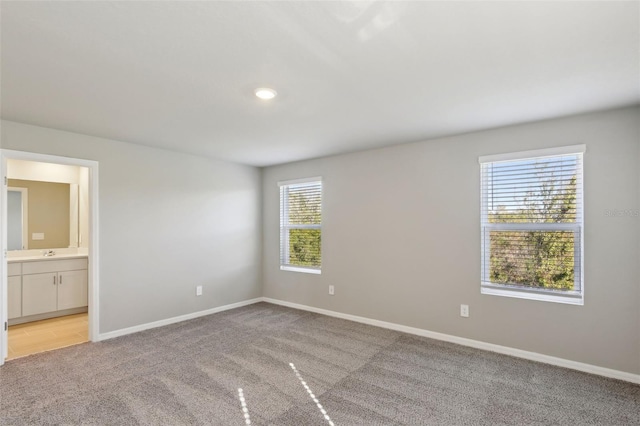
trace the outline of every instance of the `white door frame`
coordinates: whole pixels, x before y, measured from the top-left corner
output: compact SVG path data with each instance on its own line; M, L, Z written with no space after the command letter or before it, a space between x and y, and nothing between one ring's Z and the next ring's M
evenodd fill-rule
M8 311L7 294L8 290L7 263L6 253L7 249L7 183L6 179L7 173L7 159L31 161L85 167L89 169L89 236L88 259L88 301L89 341L97 341L99 337L99 269L98 254L99 246L98 241L99 233L98 218L98 161L96 161L12 150L0 149L0 163L2 186L0 193L0 240L1 246L0 275L1 279L0 290L0 366L3 365L8 353L8 341L7 337Z

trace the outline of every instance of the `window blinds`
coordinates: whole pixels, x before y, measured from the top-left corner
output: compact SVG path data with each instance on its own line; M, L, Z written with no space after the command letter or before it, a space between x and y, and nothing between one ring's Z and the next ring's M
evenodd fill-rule
M556 291L581 291L581 242L583 217L582 180L582 152L576 153L498 161L481 161L482 201L481 209L482 229L482 283L500 284Z
M320 269L321 261L322 183L320 179L310 181L298 181L294 183L280 182L280 260L281 266L289 266L316 269Z

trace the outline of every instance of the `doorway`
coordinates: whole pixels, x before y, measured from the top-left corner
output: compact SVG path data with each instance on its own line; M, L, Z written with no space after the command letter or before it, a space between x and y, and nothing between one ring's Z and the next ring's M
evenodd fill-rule
M87 341L95 341L98 337L98 234L97 217L98 165L95 161L0 149L1 164L4 182L0 205L1 217L0 238L4 255L0 265L2 284L0 294L0 317L4 326L0 330L0 366L7 359L13 359L33 353L51 350Z

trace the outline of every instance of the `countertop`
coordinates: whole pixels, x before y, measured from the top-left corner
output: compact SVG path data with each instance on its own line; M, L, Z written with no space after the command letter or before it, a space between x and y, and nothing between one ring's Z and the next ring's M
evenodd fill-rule
M37 255L21 256L11 257L7 257L7 262L9 263L41 261L60 260L86 258L89 256L85 254L56 254L52 256Z

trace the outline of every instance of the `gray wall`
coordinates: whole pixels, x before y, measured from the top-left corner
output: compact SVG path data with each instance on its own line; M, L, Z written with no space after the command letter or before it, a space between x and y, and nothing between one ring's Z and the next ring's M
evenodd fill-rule
M630 108L510 127L411 144L271 167L263 170L263 295L267 297L454 335L633 373L640 373L640 313L639 258L640 217L606 217L606 210L639 210L640 109ZM569 145L585 143L585 306L577 306L484 295L480 294L479 156L483 155ZM324 186L323 215L323 275L279 271L279 228L278 180L323 176ZM470 318L459 317L460 303L470 304ZM329 284L335 285L335 296L328 296Z
M261 202L260 171L254 168L120 142L10 122L2 121L1 148L65 156L99 161L100 269L100 329L102 333L241 301L261 296ZM196 285L204 285L203 297L195 297Z
M640 109L628 108L296 163L263 169L262 205L259 169L66 132L2 121L1 148L97 160L100 164L100 296L102 333L257 297L264 296L532 351L633 373L640 374L640 218L631 216L607 217L606 210L640 209ZM585 143L585 307L479 295L479 155ZM319 175L324 177L323 275L312 275L279 271L278 194L277 181ZM467 320L458 316L460 303L470 304L471 316ZM204 285L204 296L195 298L195 285ZM336 285L336 296L327 295L328 284Z

